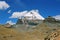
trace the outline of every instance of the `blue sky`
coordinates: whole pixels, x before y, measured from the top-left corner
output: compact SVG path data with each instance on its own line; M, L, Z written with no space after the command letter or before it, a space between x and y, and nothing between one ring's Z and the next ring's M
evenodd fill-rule
M35 9L39 10L39 12L42 16L46 18L48 16L53 16L60 15L60 0L0 0L1 1L5 1L10 7L5 10L3 9L4 10L0 9L0 24L5 24L8 20L12 20L14 23L15 21L16 23L17 19L8 18L14 13L12 12L19 12L27 10L29 11L30 10L35 10ZM8 11L11 10L11 12L9 14Z

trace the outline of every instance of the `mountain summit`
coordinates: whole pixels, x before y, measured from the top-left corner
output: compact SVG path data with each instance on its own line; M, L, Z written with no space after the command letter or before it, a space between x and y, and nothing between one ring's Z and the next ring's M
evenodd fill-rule
M25 17L30 20L32 19L37 20L44 20L44 16L43 18L39 13L38 10L30 10L32 11L28 11L18 12L14 12L10 18L16 18L21 19Z
M30 11L23 16L28 18L26 19L32 20L30 19L37 20L44 20L44 16L43 18L39 13L38 10L32 10Z

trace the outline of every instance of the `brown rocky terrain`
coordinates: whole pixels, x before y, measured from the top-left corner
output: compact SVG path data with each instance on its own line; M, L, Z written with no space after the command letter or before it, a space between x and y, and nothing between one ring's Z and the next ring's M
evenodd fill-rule
M25 31L23 30L22 32L18 30L16 28L5 28L4 26L0 26L0 40L60 40L60 27L57 26L56 28L55 25L52 24L54 27L51 26L50 24L48 25L48 24L45 23L42 23L36 26L38 26L31 29L31 31L29 29ZM49 25L50 25L50 26Z

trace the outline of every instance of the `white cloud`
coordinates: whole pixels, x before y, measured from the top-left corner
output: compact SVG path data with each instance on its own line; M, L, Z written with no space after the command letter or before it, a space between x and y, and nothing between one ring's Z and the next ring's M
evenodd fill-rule
M4 10L10 7L5 1L0 1L0 9L3 10Z
M60 15L55 15L57 16L54 16L52 17L58 20L60 20Z
M43 18L39 13L38 10L30 10L32 11L28 11L18 12L14 12L10 18L19 18L19 20L22 16L27 17L29 17L26 19L30 19L28 20L32 19L32 16L33 16L37 17L34 19L37 19L44 20L44 16ZM34 14L32 14L32 13L33 13Z
M14 23L10 20L5 23L9 23L11 25L16 24Z

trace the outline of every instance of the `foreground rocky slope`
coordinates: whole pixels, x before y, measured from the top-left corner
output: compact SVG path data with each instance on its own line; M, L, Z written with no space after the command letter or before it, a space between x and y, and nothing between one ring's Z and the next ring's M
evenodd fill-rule
M28 28L25 28L25 29L21 29L21 27L19 28L19 27L16 27L16 28L6 28L4 26L0 26L0 40L60 40L60 26L59 23L42 23L36 26L36 27L33 27L31 28L29 27L29 29ZM22 27L24 28L23 26ZM16 25L15 25L16 26ZM22 31L21 31L22 30Z

